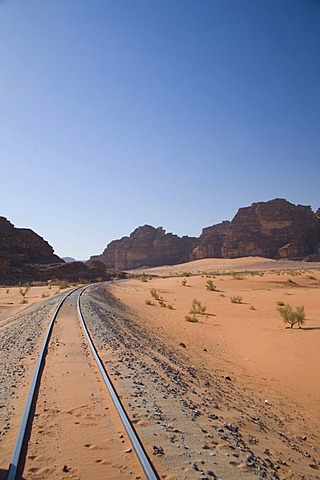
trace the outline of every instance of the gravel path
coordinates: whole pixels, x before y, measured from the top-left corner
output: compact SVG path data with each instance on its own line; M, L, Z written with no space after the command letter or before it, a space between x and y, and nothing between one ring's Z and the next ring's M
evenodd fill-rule
M40 341L43 337L45 328L57 305L63 296L63 294L39 304L33 305L27 309L22 313L16 315L4 321L0 325L0 370L1 374L0 379L0 446L11 427L11 419L14 413L14 408L13 401L18 395L19 388L25 384L26 376L28 372L30 363L35 363L38 351L40 348ZM30 360L34 355L34 361ZM33 366L31 366L31 371L33 370Z

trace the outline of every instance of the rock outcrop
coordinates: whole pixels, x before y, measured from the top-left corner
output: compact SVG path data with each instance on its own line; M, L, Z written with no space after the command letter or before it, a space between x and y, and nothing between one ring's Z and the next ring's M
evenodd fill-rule
M54 251L47 241L30 229L20 228L16 228L4 217L0 217L0 259L20 264L31 263L45 264L64 263L58 256L54 254Z
M320 252L320 209L315 214L309 206L295 205L284 199L275 199L270 201L254 203L248 207L240 208L231 222L227 221L203 229L200 238L180 237L166 232L162 227L156 228L147 225L138 228L129 236L110 242L102 254L91 258L89 264L96 259L100 260L110 269L127 270L137 268L181 263L206 258L232 258L250 256L259 256L273 258L278 258L318 260Z
M230 221L222 221L224 222L208 227L204 228L200 237L198 246L195 247L190 256L190 260L197 260L205 258L220 258L222 255L222 248L225 237L227 232L230 225Z
M155 228L149 225L145 225L139 227L131 233L129 237L124 237L119 240L112 241L100 256L91 257L89 263L97 259L103 262L109 269L126 270L142 267L148 267L181 263L188 261L191 253L198 242L197 238L187 237L188 236L180 237L171 233L166 233L162 227Z
M301 259L313 254L320 243L320 224L319 219L310 206L294 205L284 199L275 199L267 202L253 203L250 207L240 208L230 224L224 239L221 251L224 258L232 258L250 256L260 256L272 258L280 258Z
M30 229L16 228L5 217L0 217L0 284L10 285L36 281L59 280L77 281L81 280L88 281L100 278L105 280L111 278L106 271L106 266L100 262L93 262L89 267L82 262L66 263L55 254L53 248L41 237Z

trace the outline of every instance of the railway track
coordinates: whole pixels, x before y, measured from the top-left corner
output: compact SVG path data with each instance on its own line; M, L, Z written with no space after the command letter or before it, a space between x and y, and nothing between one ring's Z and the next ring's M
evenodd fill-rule
M146 478L152 480L159 478L121 403L118 395L100 359L89 332L81 310L81 296L85 288L77 288L67 293L58 306L50 322L39 356L8 473L7 479L78 478Z

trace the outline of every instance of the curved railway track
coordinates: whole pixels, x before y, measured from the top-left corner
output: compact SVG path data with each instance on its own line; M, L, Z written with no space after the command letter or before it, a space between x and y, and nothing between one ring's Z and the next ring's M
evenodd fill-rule
M49 324L37 362L33 379L23 415L7 477L8 480L14 480L18 478L26 478L24 472L27 458L34 460L38 455L30 455L28 444L32 438L33 424L42 413L37 413L37 406L40 396L42 378L46 372L47 377L53 377L48 356L50 348L55 361L64 362L68 369L65 374L77 372L79 377L66 381L70 383L62 383L61 390L65 392L72 382L85 390L85 394L90 395L83 384L84 378L80 376L79 364L74 359L76 343L81 344L76 347L82 349L81 360L85 359L86 363L90 365L91 370L87 373L80 373L85 376L95 377L94 382L99 382L97 368L104 384L107 388L109 405L111 398L119 419L128 437L126 441L131 443L131 447L119 452L117 461L123 462L124 453L129 453L133 450L138 460L132 463L130 474L135 478L140 478L141 473L149 480L154 480L159 478L123 407L119 397L99 357L81 311L81 295L87 287L74 289L67 293L56 309ZM33 478L53 478L56 474L48 468L28 468L34 474ZM80 432L75 428L73 433L68 430L68 436L67 443L76 450ZM74 412L88 406L87 404L74 407L74 402L70 401L70 408L65 409L64 413L70 417ZM74 474L71 478L87 478L76 472L64 464L62 471L62 475L70 472ZM90 407L90 413L86 415L86 419L94 417L94 405L100 401L95 401ZM40 439L36 437L35 442L37 451L45 446ZM93 444L87 443L83 446L92 449L98 448L107 450L107 446L98 447ZM45 407L44 413L51 409L48 400L42 398L42 402ZM110 464L112 461L96 460L95 463ZM63 336L63 332L69 332L70 340ZM101 425L104 415L99 416L99 429ZM72 363L76 363L78 370L72 370ZM54 437L50 441L54 443L61 433L59 429L58 437ZM59 387L55 388L55 384L48 389L59 391ZM65 415L63 421L68 429L68 422ZM57 417L52 428L57 430ZM91 421L91 426L94 434L95 423ZM98 478L111 478L102 474ZM114 443L114 435L108 442ZM140 471L134 471L138 463ZM74 425L79 425L81 421L75 421ZM41 423L48 422L47 416ZM51 435L49 424L47 434ZM109 411L110 405L103 408ZM37 430L43 425L36 425ZM87 345L83 344L85 336ZM71 358L66 360L60 356ZM72 342L68 347L68 341ZM90 478L96 478L93 474ZM77 398L78 404L81 399ZM61 413L57 408L56 412ZM55 329L59 329L54 334ZM63 349L58 349L62 345ZM123 434L118 437L123 438ZM89 354L88 345L90 350Z

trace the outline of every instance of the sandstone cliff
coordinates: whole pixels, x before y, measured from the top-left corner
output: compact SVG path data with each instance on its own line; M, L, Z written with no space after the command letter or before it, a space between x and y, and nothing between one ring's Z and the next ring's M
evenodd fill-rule
M80 279L87 280L92 280L98 278L109 279L110 275L107 274L105 265L100 262L93 262L90 268L81 262L66 263L55 254L52 247L41 237L30 229L16 228L4 217L0 217L0 283L8 285L36 281L46 281L51 279L77 281Z
M63 262L58 256L54 254L54 251L47 241L31 230L23 228L16 228L4 217L0 217L0 256L1 260L5 260L21 264L29 263L50 264Z
M166 233L162 227L155 228L149 225L145 225L138 228L131 233L129 237L124 237L119 240L112 241L100 256L91 257L89 264L94 260L98 259L105 263L108 268L119 270L133 269L139 267L146 266L157 266L161 265L182 263L188 261L193 248L197 245L198 241L196 238L186 237L179 237L170 233Z
M248 256L262 256L272 258L280 258L301 259L314 253L320 243L320 224L319 219L309 206L294 205L283 199L275 199L267 202L253 203L250 207L240 208L231 222L224 239L221 251L224 258L232 258Z
M110 242L102 254L91 258L89 264L96 259L101 260L108 268L122 270L126 270L143 267L182 263L187 261L213 257L231 258L249 256L260 256L272 258L281 258L318 260L320 253L320 209L315 214L309 206L295 205L283 199L275 199L270 201L254 203L248 207L240 208L231 222L227 221L203 229L200 238L181 237L165 232L162 227L156 228L147 225L138 228L129 236Z
M190 256L190 260L197 260L205 258L218 258L222 256L222 248L225 236L228 230L230 223L229 221L222 221L224 222L208 227L204 228L201 235L199 239L199 244L195 247Z

